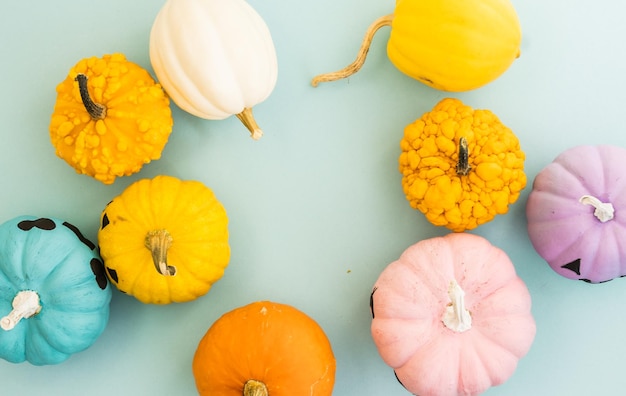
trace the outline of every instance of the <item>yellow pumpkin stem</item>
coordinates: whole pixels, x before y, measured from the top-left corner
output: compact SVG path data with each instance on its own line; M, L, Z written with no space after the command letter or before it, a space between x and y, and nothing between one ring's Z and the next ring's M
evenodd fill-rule
M161 274L165 276L172 276L176 274L176 268L167 264L167 253L173 241L171 234L166 230L162 229L160 230L155 230L148 232L144 242L145 246L150 250L156 270Z
M243 396L269 396L268 390L266 386L263 382L255 380L248 380L244 386L243 392Z
M263 133L253 117L252 108L245 108L242 112L236 115L238 119L242 122L251 133L251 137L255 140L259 140L263 135Z
M105 119L106 115L106 107L101 104L93 102L89 94L87 85L88 77L84 74L81 73L76 76L75 80L78 82L79 92L84 106L87 111L93 120Z
M456 170L458 175L465 176L469 174L471 167L469 164L469 152L467 140L464 136L459 139L459 145L458 160Z
M356 59L353 63L338 71L319 75L313 78L311 83L315 88L321 82L329 82L334 81L348 77L356 73L360 70L364 63L374 36L379 29L386 26L391 26L394 16L392 13L378 18L369 26L367 30Z

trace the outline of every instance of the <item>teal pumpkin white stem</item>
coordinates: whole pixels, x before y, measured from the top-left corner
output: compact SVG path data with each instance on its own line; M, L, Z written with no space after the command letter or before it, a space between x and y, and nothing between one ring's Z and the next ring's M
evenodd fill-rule
M446 327L456 332L463 332L469 330L472 325L472 318L470 312L465 307L465 292L459 285L457 281L453 279L450 283L448 289L448 294L451 301L446 308L443 315L442 320Z
M13 310L6 316L0 319L0 328L5 331L11 330L23 319L29 318L40 312L42 308L40 304L39 296L35 291L27 290L19 291L12 302Z
M594 216L603 223L613 219L614 217L614 206L610 203L606 203L602 202L597 198L593 196L589 195L583 195L579 200L580 203L593 206L595 208L594 212Z

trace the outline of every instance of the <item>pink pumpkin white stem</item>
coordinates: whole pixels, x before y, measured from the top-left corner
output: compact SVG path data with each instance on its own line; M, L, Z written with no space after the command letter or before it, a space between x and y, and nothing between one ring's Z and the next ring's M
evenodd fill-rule
M465 233L453 233L446 236L424 240L409 247L399 258L384 269L375 284L371 298L372 316L371 332L373 340L383 360L394 370L399 381L412 393L421 396L459 396L478 395L490 387L504 383L514 372L520 359L529 351L536 332L535 323L531 313L531 298L525 284L516 274L513 264L503 251L493 246L485 238Z

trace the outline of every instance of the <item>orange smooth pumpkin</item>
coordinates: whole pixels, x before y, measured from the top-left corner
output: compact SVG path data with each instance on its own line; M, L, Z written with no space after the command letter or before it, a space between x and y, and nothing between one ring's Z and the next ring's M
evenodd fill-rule
M193 359L192 370L200 396L292 396L296 395L319 396L330 396L334 387L336 362L330 343L323 330L313 319L292 306L268 301L259 301L235 309L221 316L209 329L200 341Z

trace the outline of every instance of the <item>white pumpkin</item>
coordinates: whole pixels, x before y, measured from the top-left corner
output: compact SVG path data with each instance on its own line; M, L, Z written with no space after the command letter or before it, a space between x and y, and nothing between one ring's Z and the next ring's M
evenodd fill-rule
M244 0L167 0L155 19L150 35L150 60L157 78L170 97L182 110L204 119L221 120L235 114L251 132L253 138L258 139L263 135L252 115L252 107L265 100L275 88L277 77L277 57L270 31L261 16Z

